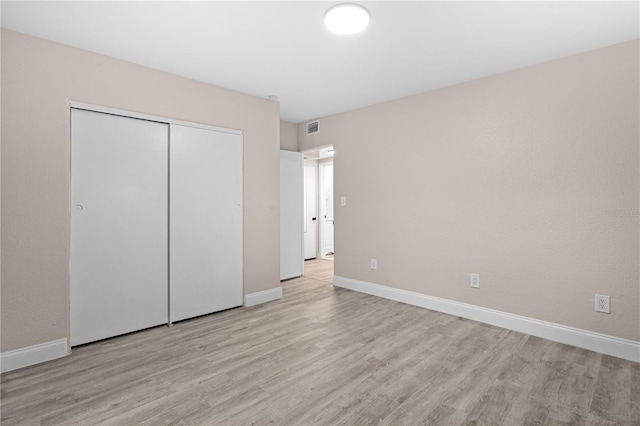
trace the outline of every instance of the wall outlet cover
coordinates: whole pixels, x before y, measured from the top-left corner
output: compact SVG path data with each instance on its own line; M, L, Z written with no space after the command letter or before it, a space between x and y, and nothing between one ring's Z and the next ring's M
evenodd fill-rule
M610 296L606 295L595 294L595 311L605 313L610 313Z
M473 288L478 288L480 287L479 278L479 274L475 274L473 272L470 276L470 286Z

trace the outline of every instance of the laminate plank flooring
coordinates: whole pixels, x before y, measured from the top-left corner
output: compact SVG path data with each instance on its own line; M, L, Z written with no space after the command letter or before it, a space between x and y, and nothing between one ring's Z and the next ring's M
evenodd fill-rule
M331 259L321 259L317 259L309 260L304 262L304 276L308 278L326 282L331 283L333 282L334 270L334 261Z
M177 323L173 328L159 327L75 348L70 356L1 375L1 425L183 424L196 425L365 425L369 424L400 425L434 424L439 425L640 425L640 364L503 329L331 286L334 262L318 260L305 263L306 276L283 283L284 299L257 306L230 310Z

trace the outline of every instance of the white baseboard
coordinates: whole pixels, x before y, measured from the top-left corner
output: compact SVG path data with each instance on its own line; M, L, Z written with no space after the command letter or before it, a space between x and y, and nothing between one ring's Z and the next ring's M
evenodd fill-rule
M633 361L640 362L640 342L633 341L553 323L459 302L366 282L338 276L334 276L333 285L344 288L453 315L493 325L531 335L617 357Z
M0 370L2 373L63 357L70 353L66 338L57 340L10 351L4 352L0 354Z
M245 295L245 302L244 306L247 307L253 306L264 303L280 299L282 298L282 287L278 287L271 289L267 290L253 293Z

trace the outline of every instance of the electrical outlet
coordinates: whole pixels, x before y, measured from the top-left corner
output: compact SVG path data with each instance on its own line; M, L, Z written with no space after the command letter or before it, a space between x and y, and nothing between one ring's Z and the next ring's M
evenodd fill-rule
M479 288L480 286L479 278L479 274L475 274L473 272L470 276L470 286L474 288Z
M377 259L373 259L372 257L370 264L370 266L372 270L376 270L377 268Z
M595 311L600 312L606 313L610 313L610 296L606 295L595 294Z
M342 206L346 206L347 204L346 196L341 196L340 199L340 205Z

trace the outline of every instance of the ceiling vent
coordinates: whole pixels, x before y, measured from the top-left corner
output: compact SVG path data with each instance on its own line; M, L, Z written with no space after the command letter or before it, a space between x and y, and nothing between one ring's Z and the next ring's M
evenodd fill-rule
M319 132L319 121L315 121L307 123L307 135L311 135Z

